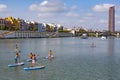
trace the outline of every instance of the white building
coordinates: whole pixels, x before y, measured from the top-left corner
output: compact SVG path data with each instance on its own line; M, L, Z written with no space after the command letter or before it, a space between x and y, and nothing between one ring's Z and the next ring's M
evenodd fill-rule
M43 23L38 23L38 32L45 32L46 30L46 25Z

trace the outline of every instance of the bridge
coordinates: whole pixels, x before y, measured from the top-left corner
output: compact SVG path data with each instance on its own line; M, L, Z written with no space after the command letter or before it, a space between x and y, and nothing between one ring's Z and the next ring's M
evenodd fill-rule
M76 33L77 36L81 36L82 34L86 34L90 37L96 37L105 36L109 36L120 37L120 32L85 32L81 33Z

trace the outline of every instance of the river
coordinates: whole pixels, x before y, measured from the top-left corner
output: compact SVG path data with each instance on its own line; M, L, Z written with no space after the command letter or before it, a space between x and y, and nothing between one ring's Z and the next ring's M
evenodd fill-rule
M0 39L0 80L120 80L120 38L112 38L104 40L102 40L99 38L93 38L83 39L76 37L70 37L66 38L41 38L21 39ZM29 62L25 61L29 58L29 53L32 52L36 54L38 59L37 63L44 65L45 65L45 69L28 71L24 71L23 68L29 66ZM21 52L20 55L21 58L20 59L25 62L25 65L17 67L8 67L8 64L10 64L14 63L14 59L15 53L14 49L16 44L18 44L18 46ZM48 60L44 59L50 49L52 50L55 57L53 60ZM93 42L95 46L93 47L91 47L91 45Z

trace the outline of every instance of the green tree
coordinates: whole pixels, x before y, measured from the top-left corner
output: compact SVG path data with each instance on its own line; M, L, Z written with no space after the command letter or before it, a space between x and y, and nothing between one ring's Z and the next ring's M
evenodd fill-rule
M5 30L5 26L0 26L1 31L2 30Z
M85 29L81 28L79 29L79 33L86 33L87 31Z
M61 32L68 33L72 31L68 30L58 30L58 32Z

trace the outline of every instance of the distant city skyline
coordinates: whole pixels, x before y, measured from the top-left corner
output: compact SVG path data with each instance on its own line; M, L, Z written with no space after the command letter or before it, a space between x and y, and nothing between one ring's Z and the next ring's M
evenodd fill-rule
M51 23L60 24L68 28L73 28L74 26L79 27L88 28L86 29L101 30L108 30L108 13L109 7L114 6L115 6L115 30L117 31L119 30L120 32L120 8L119 1L117 0L0 0L0 17L4 18L9 16L16 17L29 21L34 21L44 23Z

